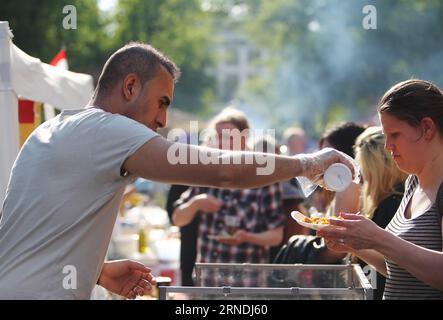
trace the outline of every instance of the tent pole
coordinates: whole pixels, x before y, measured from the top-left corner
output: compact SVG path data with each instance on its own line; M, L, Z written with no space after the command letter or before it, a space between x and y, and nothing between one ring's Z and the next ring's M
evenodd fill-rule
M4 199L11 169L19 150L19 135L18 112L18 102L16 93L13 91L11 75L11 55L10 50L12 34L7 21L0 21L0 211Z

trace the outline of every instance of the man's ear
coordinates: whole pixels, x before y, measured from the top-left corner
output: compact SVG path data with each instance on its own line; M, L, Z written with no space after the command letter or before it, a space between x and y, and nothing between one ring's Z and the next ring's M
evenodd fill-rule
M139 78L134 74L130 73L123 79L122 93L125 100L130 101L138 97L141 91L141 84Z
M430 140L434 137L438 130L436 125L434 121L429 117L425 117L420 121L423 131L423 135L425 139Z

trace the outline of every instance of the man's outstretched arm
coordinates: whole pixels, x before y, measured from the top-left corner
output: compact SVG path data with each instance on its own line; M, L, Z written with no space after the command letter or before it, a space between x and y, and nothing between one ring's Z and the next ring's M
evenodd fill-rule
M167 183L175 183L189 185L209 186L221 188L252 188L271 184L280 181L286 181L295 176L305 176L312 179L317 180L332 163L341 162L353 169L348 157L342 153L329 148L310 154L303 154L292 157L253 152L231 151L215 149L192 145L188 145L171 142L161 137L156 137L146 143L124 162L123 167L128 172L147 179Z

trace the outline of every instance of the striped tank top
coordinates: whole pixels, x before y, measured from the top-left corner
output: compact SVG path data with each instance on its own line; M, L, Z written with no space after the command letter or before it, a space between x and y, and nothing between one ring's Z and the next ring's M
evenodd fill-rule
M405 240L428 249L442 252L442 234L441 225L442 219L440 213L438 212L436 203L433 204L430 209L421 215L412 219L405 219L404 212L418 184L418 178L415 176L410 176L406 182L406 190L401 203L394 217L386 228L386 230ZM443 299L443 292L429 286L417 279L404 269L392 261L386 258L387 276L383 299Z

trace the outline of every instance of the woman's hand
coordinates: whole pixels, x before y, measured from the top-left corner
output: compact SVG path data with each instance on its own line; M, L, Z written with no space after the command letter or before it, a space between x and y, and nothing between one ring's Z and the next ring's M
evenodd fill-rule
M318 230L317 235L324 237L328 246L333 250L343 252L351 252L355 250L366 249L376 249L378 236L377 235L385 231L379 227L371 220L361 215L342 213L339 215L345 219L343 220L330 218L329 222L331 226Z
M103 287L112 292L130 299L135 299L137 295L141 296L149 293L153 285L155 285L155 281L151 273L151 269L138 262L130 260L116 260L118 261L106 262L104 264L99 279L98 284Z
M325 243L328 249L329 249L336 252L346 253L353 252L353 248L344 244L341 242L340 241L331 239L325 238Z

